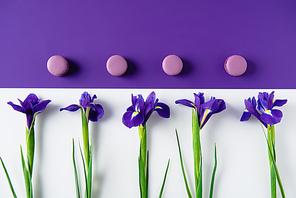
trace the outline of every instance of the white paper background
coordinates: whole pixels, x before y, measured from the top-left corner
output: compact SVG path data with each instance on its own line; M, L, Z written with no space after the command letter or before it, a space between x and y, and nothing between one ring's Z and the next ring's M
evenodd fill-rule
M145 99L152 90L146 89L0 89L0 119L1 123L0 138L0 155L3 159L8 170L18 197L25 197L25 191L20 158L20 144L24 146L25 126L25 115L15 111L6 102L11 101L18 105L17 98L24 100L29 93L34 93L43 100L48 99L52 100L46 110L37 116L35 128L36 132L36 149L33 179L35 198L53 198L76 197L71 153L73 137L77 143L81 138L81 123L80 112L60 112L59 108L78 102L82 91L88 91L91 95L95 94L99 97L94 101L104 106L105 116L96 123L90 123L90 130L94 147L94 162L93 197L109 198L122 197L139 197L137 157L139 149L138 133L137 128L129 129L122 124L121 119L127 107L131 105L131 94L142 94ZM204 92L207 100L212 96L225 100L228 109L220 113L213 115L201 132L203 159L203 175L204 197L208 197L211 176L214 160L214 143L217 142L218 160L218 166L214 194L214 198L229 198L270 197L269 172L267 149L261 126L255 118L243 123L239 121L244 108L244 99L253 96L257 96L259 91L271 92L273 90L231 90L155 89L156 95L161 101L169 105L171 110L171 117L167 119L161 118L155 112L147 122L148 140L148 147L150 151L150 168L149 197L158 197L164 172L168 158L172 159L163 196L165 198L174 198L187 197L179 161L175 132L175 128L178 129L185 166L191 190L194 188L191 128L191 108L174 104L175 100L185 98L193 100L193 93ZM296 197L295 181L296 177L296 147L295 143L296 135L294 128L296 107L296 90L275 90L275 97L279 99L288 99L288 103L280 108L284 114L282 122L276 126L276 140L277 162L287 197ZM12 197L3 169L0 166L0 197ZM81 173L80 157L77 151L77 159ZM279 190L277 196L281 198ZM80 181L84 182L81 176Z

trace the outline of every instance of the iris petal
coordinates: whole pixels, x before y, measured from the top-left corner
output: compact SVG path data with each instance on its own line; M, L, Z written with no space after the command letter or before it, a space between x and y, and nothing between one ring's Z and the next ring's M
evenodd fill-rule
M26 113L26 110L22 107L18 105L13 104L11 101L7 103L7 104L11 105L14 110L24 113Z
M155 110L159 115L160 116L164 118L169 118L170 116L170 111L169 106L163 103L157 103L156 108L155 106Z
M267 100L267 106L268 108L267 109L271 110L273 106L274 95L274 91L270 93Z
M177 100L176 99L175 104L181 104L188 107L195 108L196 107L194 103L192 101L185 99L179 99L181 100Z
M245 121L249 120L249 119L251 115L251 113L246 109L245 109L241 117L240 121Z
M33 106L30 100L25 100L23 103L23 108L25 109L26 113L26 114L31 113L32 113L32 110Z
M33 107L33 112L36 113L43 111L46 107L51 101L52 100L45 100L37 104Z
M91 98L88 92L84 92L81 96L80 101L79 99L79 104L83 107L84 107L91 102Z
M287 99L283 100L275 100L273 103L273 107L277 106L280 107L287 103Z
M24 102L27 101L31 101L29 102L33 105L31 106L34 106L40 102L40 100L35 94L31 93L32 94L29 94L26 98Z
M97 122L98 120L99 119L103 117L104 113L103 107L99 104L94 104L94 107L90 109L89 116L89 120L94 121L92 122Z
M144 121L144 117L141 113L137 112L137 113L129 111L127 112L123 115L122 120L123 124L128 127L131 128L135 126L139 126Z
M71 104L73 105L70 105L64 108L60 108L60 111L66 110L69 111L74 112L72 111L76 111L81 108L80 107L80 106L76 104Z
M203 115L200 120L200 128L204 128L203 127L209 119L213 114L214 113L210 110L212 109L206 109L203 111Z
M251 104L249 100L245 100L245 105L247 110L253 115L266 127L267 127L267 124L261 119L260 115L257 111L256 107L255 107Z
M272 125L276 124L280 122L283 116L282 112L279 110L268 110L264 112L261 116L262 120L266 123L270 125Z

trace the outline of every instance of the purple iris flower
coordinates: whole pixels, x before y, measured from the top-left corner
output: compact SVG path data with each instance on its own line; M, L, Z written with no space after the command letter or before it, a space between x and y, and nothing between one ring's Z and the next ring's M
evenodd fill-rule
M197 111L199 119L199 123L200 129L203 127L212 115L220 112L226 109L226 105L223 99L215 99L215 97L211 97L211 99L207 102L205 102L204 93L199 92L198 94L194 93L195 100L193 102L187 99L183 99L177 100L175 102L176 104L180 104L193 108Z
M88 120L90 120L94 122L98 121L98 119L102 118L104 114L104 112L103 108L100 104L96 104L93 102L96 97L97 99L97 95L93 95L92 99L88 92L84 92L81 96L81 97L79 101L79 105L77 104L73 104L68 106L64 108L61 108L60 111L66 110L69 111L76 111L82 107L88 118ZM87 113L88 109L90 111Z
M245 121L249 120L250 116L253 115L267 128L269 125L273 125L278 123L282 120L283 115L281 111L276 109L273 109L273 107L280 107L287 103L287 100L274 100L274 91L269 94L267 92L263 92L263 93L259 92L257 103L255 97L246 99L245 102L246 109L244 111L240 121Z
M10 101L7 104L11 105L14 110L21 112L25 114L26 114L27 122L27 127L29 131L33 123L35 117L38 113L42 112L51 101L52 100L46 100L42 101L34 94L32 93L28 95L24 101L19 100L21 106L15 104Z
M144 126L151 115L155 110L161 117L165 118L169 118L170 116L170 110L168 106L166 104L158 102L158 100L156 97L155 92L151 92L145 102L141 94L137 96L131 96L132 104L130 107L128 107L122 118L122 121L124 125L130 128L141 125Z

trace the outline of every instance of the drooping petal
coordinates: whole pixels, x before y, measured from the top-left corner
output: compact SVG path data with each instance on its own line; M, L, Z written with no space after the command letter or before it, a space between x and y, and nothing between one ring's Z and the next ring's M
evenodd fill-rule
M280 107L287 103L287 99L281 100L278 99L273 102L273 107L278 106L276 107Z
M192 101L185 99L179 99L181 100L177 100L176 99L175 104L181 104L188 107L195 108L196 107L194 103Z
M250 116L251 118L251 113L246 109L245 109L241 117L240 121L245 121L249 120Z
M270 125L272 125L276 124L280 122L283 116L282 112L279 110L267 110L262 114L261 115L261 119L266 123Z
M170 116L170 111L169 106L163 103L157 103L155 109L155 110L161 117L165 118L169 118Z
M45 100L39 103L34 106L33 107L33 113L38 113L44 110L46 107L51 101L52 100Z
M92 122L97 122L98 120L99 119L103 117L104 113L103 107L99 104L94 104L92 108L90 109L89 116L89 120L94 121Z
M134 107L133 106L129 106L131 107L128 107L126 111L135 111Z
M11 105L14 110L24 113L26 113L26 110L22 107L18 105L16 105L10 101L11 102L7 102L7 104Z
M71 104L73 105L70 105L64 108L60 108L60 111L66 110L69 111L74 112L72 111L76 111L81 108L80 107L80 106L76 104Z
M123 115L122 120L123 124L128 127L131 128L135 126L139 126L144 121L144 117L143 114L140 113L136 111L137 112L133 112L129 111L127 112Z

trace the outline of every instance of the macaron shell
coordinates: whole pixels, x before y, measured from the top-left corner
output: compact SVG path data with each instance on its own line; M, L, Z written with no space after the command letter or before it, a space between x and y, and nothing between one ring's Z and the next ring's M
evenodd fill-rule
M108 72L113 76L122 76L126 71L128 67L127 61L121 56L119 55L113 55L107 60L106 67Z
M183 64L182 59L175 55L167 55L169 56L165 57L162 63L162 67L164 72L169 75L172 76L177 75L181 72L183 68Z
M50 73L55 76L62 76L66 74L68 72L69 68L69 64L67 60L62 56L58 55L54 55L49 58L47 62L47 68Z
M247 62L244 57L243 57L239 55L232 55L227 58L224 64L225 71L230 75L235 76L239 76L243 74L244 74L247 69Z

